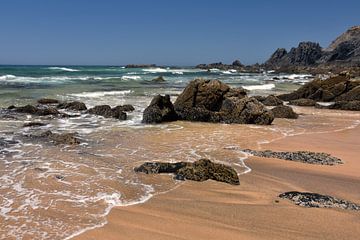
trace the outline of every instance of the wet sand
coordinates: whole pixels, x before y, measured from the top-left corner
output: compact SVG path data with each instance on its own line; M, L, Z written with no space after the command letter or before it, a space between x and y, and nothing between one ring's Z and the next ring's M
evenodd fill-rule
M288 151L304 150L326 152L342 159L346 164L334 166L320 166L275 159L270 159L255 157L251 157L245 162L253 171L240 176L241 186L235 186L209 181L200 183L187 181L172 191L155 196L145 203L126 207L115 207L108 216L108 223L103 227L88 231L74 238L79 240L104 239L110 240L115 239L357 239L360 234L360 213L346 210L305 208L297 206L290 202L276 197L281 193L287 191L306 191L327 194L360 204L360 125L352 129L327 133L311 133L281 138L270 143L260 145L261 149L266 149Z

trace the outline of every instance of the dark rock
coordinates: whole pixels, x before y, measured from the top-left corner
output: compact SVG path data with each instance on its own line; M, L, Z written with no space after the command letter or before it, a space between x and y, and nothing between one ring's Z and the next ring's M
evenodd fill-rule
M143 118L142 122L145 123L158 123L171 121L175 121L179 118L178 117L175 111L169 95L162 96L160 95L156 95L152 100L149 106L144 110L143 114Z
M6 109L11 110L16 108L17 107L13 105L10 106Z
M283 101L275 96L274 95L270 95L266 97L265 98L263 101L261 101L264 105L269 106L276 106L283 105Z
M210 111L219 111L221 107L224 96L230 90L229 86L217 80L194 79L196 80L191 81L183 91L178 97L174 104L176 110L180 109L196 107L200 107L206 109Z
M305 98L312 99L316 101L332 101L335 97L340 96L346 92L348 87L347 86L351 84L348 77L339 75L339 76L332 77L325 80L316 79L308 83L301 87L297 90L291 93L281 95L277 96L284 101L297 100L295 99ZM353 88L355 87L357 83L353 83L354 84L350 86ZM343 92L342 89L346 89ZM352 89L348 89L349 92Z
M254 96L251 96L256 99L260 102L263 102L266 98L266 96L263 96L258 95Z
M339 208L347 210L352 210L359 211L360 209L360 205L341 199L336 198L328 195L322 195L317 193L301 192L294 191L290 192L286 192L279 195L279 197L283 199L287 199L292 201L297 205L305 207L326 208Z
M335 98L335 101L349 101L360 100L360 83L359 85L353 88L347 92Z
M58 104L59 102L59 100L46 98L41 98L43 99L39 99L37 102L40 104L45 104L43 105L50 104Z
M239 61L241 60L236 60L231 64L234 66L241 67L245 66Z
M149 174L162 173L170 173L175 174L175 178L179 180L183 180L204 181L211 179L217 181L228 183L234 185L239 185L240 183L237 172L229 166L222 164L214 163L207 159L201 159L192 163L188 162L169 163L155 162L148 162L134 169L137 172L141 172Z
M76 101L72 101L74 102L70 102L60 103L57 107L57 108L62 109L64 109L76 111L82 111L87 110L87 109L86 105L82 102Z
M123 112L123 108L122 106L118 106L114 108L112 108L108 105L98 105L88 110L87 113L88 113L105 117L106 118L115 118L121 120L126 120L127 116L125 112Z
M289 103L290 105L303 106L314 106L316 105L316 101L315 101L311 99L301 98L302 99L290 100Z
M39 127L48 125L46 123L38 122L29 122L27 123L26 123L22 126L25 127Z
M298 118L298 114L294 112L292 108L288 106L282 105L278 106L274 107L276 108L271 109L272 113L273 113L275 118L281 118L296 119Z
M160 77L157 77L151 80L152 82L161 83L166 82L166 81L163 76L158 76Z
M126 68L151 68L158 67L154 64L129 64L124 67Z
M240 99L236 98L228 98L223 101L222 107L220 111L220 115L223 122L228 123L251 124L255 124L266 125L271 124L274 118L273 113L265 108L266 107L254 98L245 97Z
M311 164L326 165L331 165L342 164L342 163L341 159L334 157L329 154L325 153L321 153L305 151L287 152L276 152L269 150L259 151L247 149L243 150L243 151L259 157L272 158L284 159L285 160L300 162Z
M41 138L45 138L49 140L54 142L56 144L77 145L80 144L80 140L77 138L76 137L76 133L64 133L62 134L54 133L49 130L37 136L33 136L31 137Z
M24 113L41 116L54 115L58 115L60 114L57 109L53 108L54 107L49 107L41 108L30 105L25 105L27 106L17 107L13 110L19 113Z
M124 104L126 105L120 105L115 107L114 109L118 109L116 111L130 112L135 110L135 109L132 105L128 104Z

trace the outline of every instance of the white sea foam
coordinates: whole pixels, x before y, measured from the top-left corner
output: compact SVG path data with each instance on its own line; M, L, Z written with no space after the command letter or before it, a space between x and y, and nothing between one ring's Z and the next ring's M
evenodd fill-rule
M265 84L261 85L253 85L243 86L244 89L251 90L269 90L275 88L275 84Z
M138 80L142 78L139 76L133 75L135 76L125 76L127 75L123 76L122 75L121 80Z
M1 77L0 75L0 80L12 80L16 78L16 76L12 75L2 75Z
M69 96L79 97L88 98L97 98L107 96L114 96L121 95L121 96L129 94L133 91L131 90L123 90L121 91L109 91L91 92L85 92L73 94L69 94Z
M62 67L50 67L48 69L53 70L57 70L60 71L58 70L62 71L73 72L77 72L80 70L68 68Z

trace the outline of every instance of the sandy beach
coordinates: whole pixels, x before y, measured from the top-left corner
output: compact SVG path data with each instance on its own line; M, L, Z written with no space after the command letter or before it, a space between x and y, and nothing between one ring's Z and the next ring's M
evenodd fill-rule
M300 207L287 200L281 199L277 197L280 193L288 191L305 191L326 194L352 201L360 204L360 162L358 157L360 152L360 126L350 129L338 131L290 136L262 145L262 149L285 151L305 150L329 153L342 159L345 163L341 165L331 166L323 166L292 162L283 160L254 157L249 158L246 163L253 171L240 176L241 186L233 186L212 181L201 182L203 183L187 181L172 191L154 196L147 203L126 207L115 207L108 216L108 223L103 227L86 232L74 239L174 239L357 239L360 233L360 217L359 212L346 210Z

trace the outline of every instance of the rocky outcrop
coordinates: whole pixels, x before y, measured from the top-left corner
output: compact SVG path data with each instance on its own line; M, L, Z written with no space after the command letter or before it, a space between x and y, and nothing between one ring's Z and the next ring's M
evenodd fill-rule
M296 119L298 118L298 114L294 112L292 108L288 106L282 105L278 105L280 106L277 106L272 109L271 110L274 115L275 118L281 118Z
M244 67L244 65L239 61L241 60L235 60L234 62L233 60L232 66L239 67Z
M314 106L316 105L316 101L311 99L301 98L300 99L292 100L289 101L289 105L302 106Z
M140 172L148 174L166 173L170 173L174 174L176 179L181 180L205 181L210 179L216 181L228 183L234 185L239 185L240 183L237 172L231 167L226 165L212 162L207 159L201 159L192 163L188 162L169 163L159 162L149 162L145 163L138 167L134 169L136 172Z
M50 104L58 104L60 103L59 100L55 99L46 98L42 98L37 101L39 104L45 104L43 105Z
M328 78L327 80L316 79L308 83L301 87L297 90L291 93L279 95L278 97L284 101L288 101L305 98L310 99L317 101L321 101L325 102L339 100L360 100L358 95L360 88L360 80L351 80L348 76L342 75L337 76Z
M143 114L143 118L142 122L145 123L158 123L171 121L175 121L179 118L178 117L175 111L169 95L162 96L160 95L156 95L152 100L149 106L144 110Z
M331 165L342 164L342 160L338 158L326 153L321 153L305 151L287 152L276 152L269 150L259 151L248 149L242 150L255 156L269 158L275 158L305 163L311 164L324 165Z
M127 114L122 110L124 109L123 106L120 106L112 108L108 105L98 105L88 110L87 113L97 115L102 116L106 118L115 118L121 120L126 120L127 118Z
M338 208L348 210L352 210L359 211L360 209L360 205L341 199L336 198L328 195L322 195L317 193L301 192L294 191L290 192L286 192L279 195L279 197L283 199L287 199L293 202L297 205L305 207L320 208Z
M331 72L338 73L344 70L354 70L355 75L359 75L360 71L359 69L360 65L360 26L356 26L351 28L344 33L331 43L329 47L323 50L318 43L308 42L300 42L297 48L293 48L288 52L283 48L278 48L262 66L266 69L274 69L280 72L297 72L324 73Z
M57 108L62 109L64 109L76 111L82 111L87 110L87 109L86 105L82 102L76 101L72 101L74 102L70 102L60 103L57 107Z
M174 104L175 110L181 120L195 121L214 122L236 123L247 124L270 124L273 120L273 116L271 112L265 108L266 107L254 98L250 98L246 97L246 91L241 88L231 88L227 85L217 80L194 79L196 80L191 81L181 94L178 97Z
M315 64L317 60L322 57L322 49L318 43L308 42L300 42L297 48L293 48L288 52L282 48L277 49L271 56L269 60L264 63L267 68L277 68L291 66L307 66Z
M115 107L114 109L116 109L116 111L131 112L135 110L134 106L129 104L124 104L126 105L120 105Z

